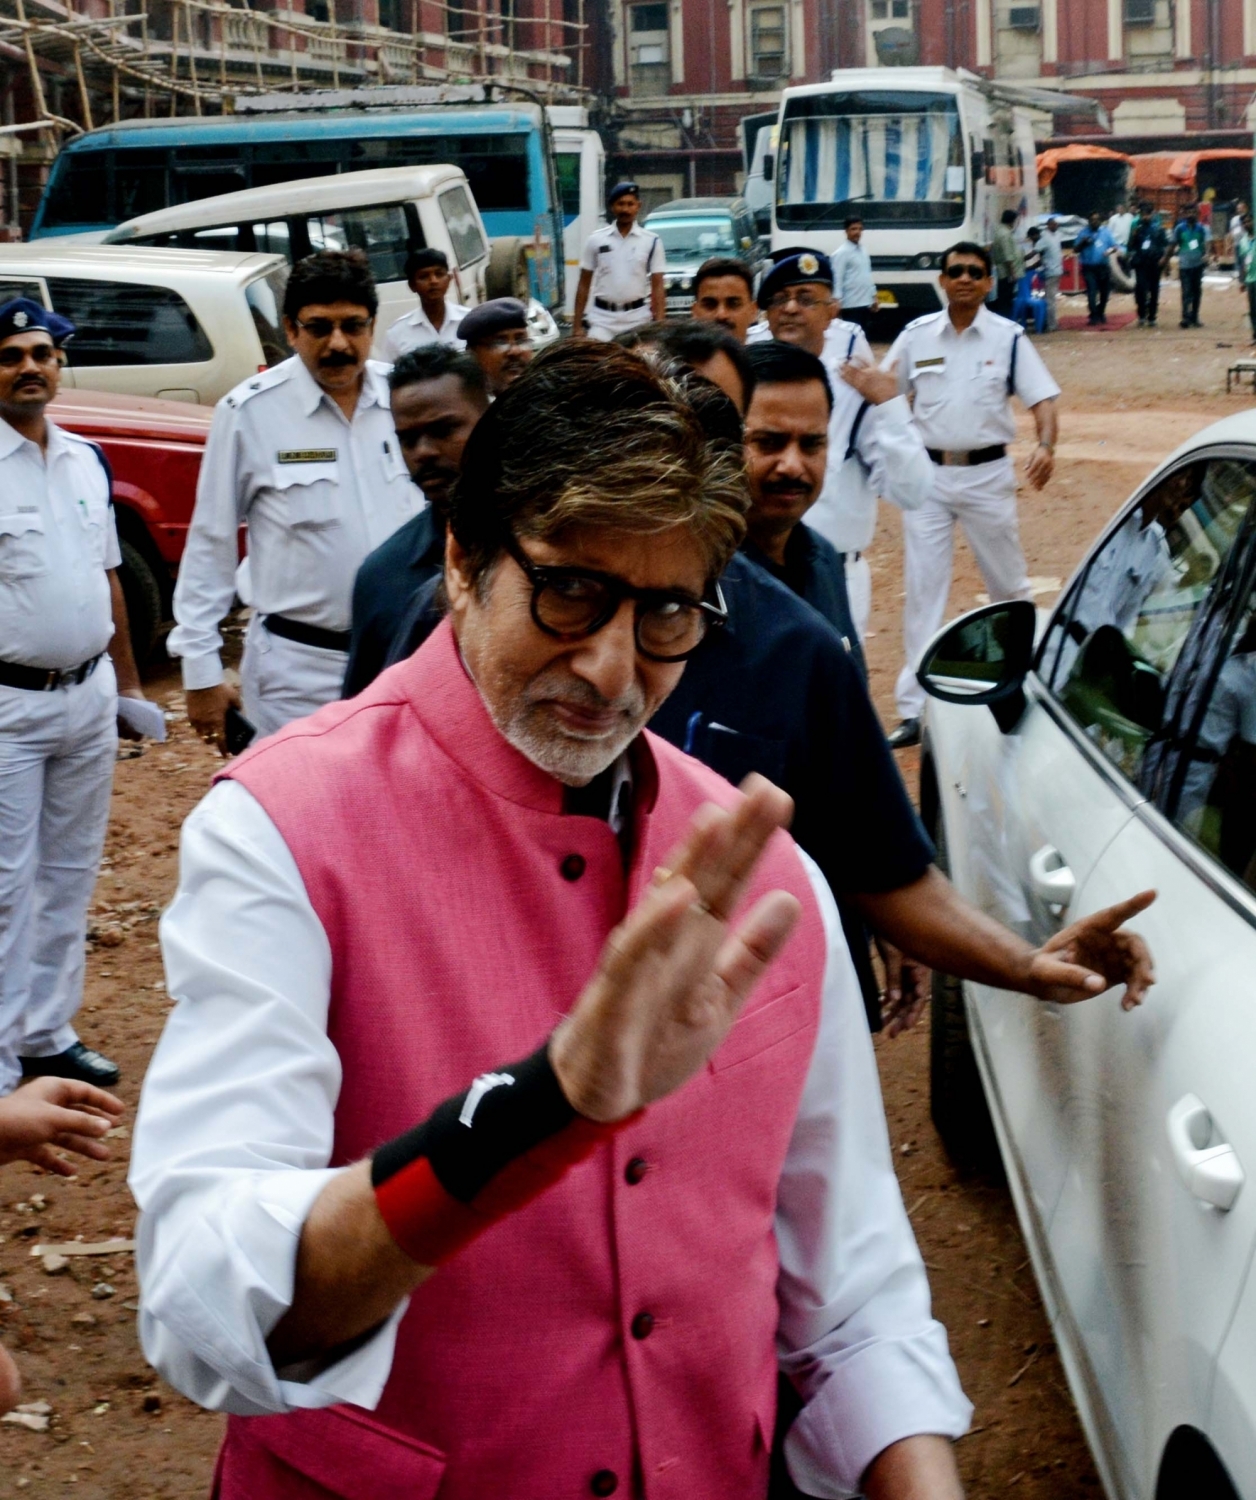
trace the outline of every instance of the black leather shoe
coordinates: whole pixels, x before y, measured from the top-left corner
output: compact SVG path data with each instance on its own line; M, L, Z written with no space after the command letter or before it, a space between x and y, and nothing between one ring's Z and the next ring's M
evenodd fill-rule
M918 718L906 718L899 725L888 737L888 742L891 748L895 750L907 748L918 745L921 739L920 730L920 722Z
M21 1059L24 1077L50 1076L78 1080L100 1087L109 1087L117 1083L120 1077L120 1069L115 1063L88 1047L80 1041L76 1041L72 1046L59 1054Z

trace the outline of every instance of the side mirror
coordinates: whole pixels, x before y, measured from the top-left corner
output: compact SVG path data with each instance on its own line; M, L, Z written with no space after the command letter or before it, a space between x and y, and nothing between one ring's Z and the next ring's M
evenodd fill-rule
M989 706L1004 734L1014 728L1024 712L1023 679L1031 667L1037 616L1036 607L1028 601L1016 600L983 606L945 627L925 650L916 677L927 693L943 702Z

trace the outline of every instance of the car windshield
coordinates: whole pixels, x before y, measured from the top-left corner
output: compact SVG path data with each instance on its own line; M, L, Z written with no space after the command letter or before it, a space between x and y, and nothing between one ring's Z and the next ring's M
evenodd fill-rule
M277 268L265 273L248 284L246 288L246 298L262 348L267 367L279 363L290 356L292 352L284 331L281 312L287 276L286 268Z
M736 254L737 247L731 218L708 215L673 219L650 219L646 226L649 231L657 234L662 242L667 261L673 264L697 264L712 256Z
M958 110L952 95L868 90L850 93L806 95L789 102L780 132L777 219L781 226L841 228L853 204L868 225L935 227L961 223L964 211L966 176Z

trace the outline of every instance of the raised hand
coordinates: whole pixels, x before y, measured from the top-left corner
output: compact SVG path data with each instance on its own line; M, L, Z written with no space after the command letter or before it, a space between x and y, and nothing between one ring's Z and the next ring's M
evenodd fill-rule
M125 1110L123 1102L110 1093L80 1081L41 1076L19 1087L14 1093L0 1099L0 1164L24 1159L62 1176L74 1176L75 1166L57 1154L56 1147L98 1160L107 1160L110 1154L102 1139Z
M1038 949L1031 963L1027 991L1042 999L1065 1003L1088 999L1119 983L1125 984L1121 1007L1129 1011L1141 1003L1155 979L1153 959L1144 940L1136 934L1120 930L1125 922L1153 904L1157 892L1148 890L1069 925Z
M733 931L729 923L769 839L792 815L792 800L763 777L752 775L742 784L743 799L731 812L704 805L638 905L609 937L597 971L551 1040L551 1060L565 1094L578 1113L599 1122L614 1122L675 1090L697 1072L720 1045L760 976L786 940L801 910L795 897L783 891L768 892Z

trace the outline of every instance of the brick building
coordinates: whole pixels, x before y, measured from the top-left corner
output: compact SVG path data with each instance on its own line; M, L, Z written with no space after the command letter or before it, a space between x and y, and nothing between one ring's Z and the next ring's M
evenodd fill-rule
M730 191L741 167L737 123L743 116L775 107L783 84L821 81L835 67L941 64L1098 97L1112 120L1113 134L1089 137L1131 152L1188 146L1251 145L1256 87L1256 0L898 0L602 0L607 7L601 85L610 99L607 121L615 165L638 176L653 194ZM1056 128L1081 134L1095 128L1079 120Z

